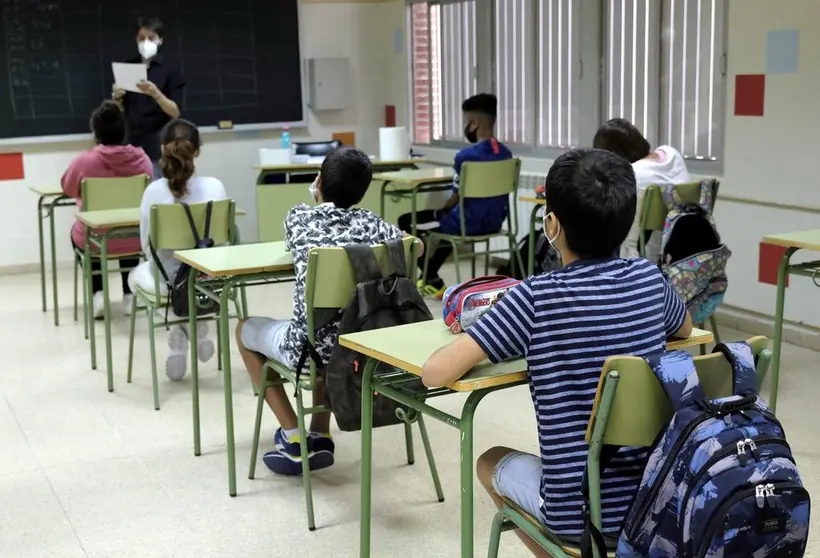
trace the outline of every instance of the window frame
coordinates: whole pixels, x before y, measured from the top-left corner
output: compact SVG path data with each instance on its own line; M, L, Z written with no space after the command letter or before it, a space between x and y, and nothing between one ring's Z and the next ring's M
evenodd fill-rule
M590 146L596 130L607 113L605 88L607 71L606 0L572 0L578 4L578 13L573 22L573 52L576 77L572 87L577 90L577 107L592 107L578 111L574 117L578 124L577 142L579 146ZM496 41L495 0L471 0L476 2L476 40L477 56L475 71L479 91L496 91ZM719 54L716 64L719 69L719 94L724 101L716 121L719 126L720 157L716 160L686 159L688 169L693 175L722 173L725 157L725 130L729 106L726 96L728 86L727 65L729 10L727 0L723 3L722 26L719 43L715 48ZM531 144L509 143L510 148L516 156L541 159L553 159L570 149L558 147L537 147L543 109L538 101L540 94L540 84L537 76L534 82L535 109L531 117L535 138ZM435 4L461 3L468 0L406 0L407 10L408 38L409 118L411 131L415 128L412 66L413 62L411 5L420 3ZM465 141L433 140L431 130L431 141L417 146L457 150L467 145ZM654 56L659 57L662 44L663 5L660 6L657 29L652 34L658 38ZM654 129L659 129L663 103L659 100L651 106L650 119L655 119ZM532 10L538 26L541 20L540 6L550 0L534 0ZM540 66L538 47L538 32L531 42L537 71ZM658 63L655 78L659 88L662 78L662 65ZM479 40L486 36L490 40Z

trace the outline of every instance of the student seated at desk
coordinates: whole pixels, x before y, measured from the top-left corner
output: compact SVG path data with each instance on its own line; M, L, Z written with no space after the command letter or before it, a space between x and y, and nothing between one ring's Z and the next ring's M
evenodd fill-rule
M308 253L313 247L330 247L357 244L377 244L404 237L403 231L385 222L370 210L353 207L362 200L372 179L372 166L368 155L354 148L342 147L327 155L321 166L321 172L315 183L309 186L317 205L300 204L291 209L285 217L285 245L292 255L296 277L292 316L288 319L275 319L264 317L251 317L241 322L236 331L237 344L247 369L255 385L260 384L262 367L267 359L272 359L294 369L307 339L305 289ZM282 385L266 389L265 398L280 425L274 435L274 449L264 454L263 461L272 472L284 475L301 475L302 469L297 418ZM312 414L308 440L309 470L316 470L333 465L335 445L330 435L330 413ZM323 362L328 362L337 338L339 321L336 321L316 331L316 349ZM314 406L324 404L324 385L320 382L313 391Z
M424 365L422 379L429 388L451 384L487 357L493 362L524 356L528 364L530 389L538 423L540 456L502 447L491 448L478 459L477 475L497 506L502 506L501 497L509 498L560 537L576 541L583 529L581 486L588 450L585 434L604 360L613 355L649 356L664 351L667 336L690 336L692 325L684 305L656 266L643 259L623 259L612 256L617 246L625 239L634 219L636 194L634 173L627 160L604 150L573 150L557 158L549 171L544 232L561 257L564 267L526 280L514 288L465 333L432 355ZM604 534L616 536L636 491L648 452L628 447L620 449L601 480ZM521 538L536 555L545 555L527 536Z
M90 123L96 144L95 147L78 155L69 165L61 180L62 189L65 194L75 199L79 210L82 210L82 200L81 185L85 178L105 178L128 177L143 174L152 176L152 162L141 148L125 144L126 130L126 120L125 115L117 103L106 99L92 114ZM139 241L135 238L109 239L107 249L110 256L139 252L140 248ZM101 318L104 311L102 275L92 274L93 306L94 318ZM85 247L85 226L79 221L75 221L70 234L74 247L82 251ZM128 283L128 271L123 271L122 275L123 301L123 309L126 315L130 313L132 302L132 291ZM132 268L139 264L139 257L131 259L121 259L120 264L126 268ZM99 272L102 266L98 258L91 258L91 272Z
M429 210L417 212L416 219L419 232L433 230L447 234L461 235L461 225L459 207L459 173L464 162L486 162L510 159L512 155L509 149L495 138L494 129L497 113L497 97L491 94L478 94L464 101L462 105L463 117L466 123L464 131L467 141L472 144L456 153L454 164L455 171L452 194L441 210ZM508 196L479 199L465 199L463 203L466 235L492 234L499 231L507 217L508 209ZM439 270L453 250L449 243L442 243L430 257L426 276L419 280L420 289L424 295L441 299L447 287L439 276ZM404 214L399 219L399 227L406 232L412 232L412 214ZM419 257L419 269L424 270L424 257Z
M161 157L159 163L162 176L147 187L142 199L140 211L140 238L143 251L147 259L131 272L129 279L132 289L140 289L153 295L155 288L153 268L155 264L149 244L151 208L155 205L181 203L194 204L229 199L222 181L212 177L195 176L194 159L199 155L201 144L199 131L193 123L183 119L174 119L165 126L161 134ZM188 344L187 326L176 325L171 328L168 338L170 353L166 361L166 375L173 381L180 381L187 372ZM203 362L209 361L215 353L214 343L208 336L208 322L203 322L197 326L198 357ZM168 277L173 280L180 264L171 250L159 250L157 256ZM159 293L167 295L167 286L160 275Z
M631 163L636 176L637 196L637 209L634 221L625 241L622 245L620 251L622 257L638 257L639 236L646 233L639 229L644 193L650 185L680 184L692 182L683 157L674 147L666 145L660 146L651 152L649 143L637 128L628 119L616 118L608 121L599 128L593 140L593 147L610 151L626 159ZM653 231L646 245L646 258L656 264L660 256L661 236L660 231Z

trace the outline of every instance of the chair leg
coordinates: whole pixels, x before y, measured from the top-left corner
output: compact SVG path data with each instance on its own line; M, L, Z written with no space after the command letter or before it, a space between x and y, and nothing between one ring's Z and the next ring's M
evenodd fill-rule
M485 256L484 260L485 262L484 271L484 276L489 275L490 254L490 243L491 242L487 241L487 253L486 251Z
M79 272L79 264L78 259L75 252L74 255L74 276L73 309L73 316L75 324L78 320L78 292L79 282L78 278Z
M716 344L720 344L721 342L715 315L714 314L710 318L710 324L714 339Z
M135 327L137 308L137 295L132 295L132 303L130 319L130 325L129 330L130 334L129 341L128 365L127 374L127 383L132 383L133 358L134 352ZM149 312L153 310L149 306Z
M431 445L429 439L425 423L422 415L419 415L418 422L420 432L432 478L439 503L444 501L444 497Z
M492 523L487 558L497 558L499 550L501 534L502 534L502 527L506 516L502 507L495 515Z
M459 255L459 245L456 243L452 243L453 254L453 258L456 272L456 282L460 284L461 282L460 264Z
M249 479L253 479L255 475L256 462L258 457L258 448L261 429L261 423L264 404L264 398L266 391L269 367L263 366L262 376L259 389L255 385L254 389L258 390L256 415L255 420L254 431L249 469Z
M160 409L159 401L157 370L155 339L155 332L154 313L152 308L149 308L148 315L150 355L153 389L154 405L155 411Z
M473 251L471 255L471 278L475 278L476 276L476 262L477 256L475 252L476 245L474 243L472 246Z
M406 445L407 461L408 465L413 465L415 461L414 454L414 450L411 424L405 421L404 426Z
M217 334L217 357L218 371L222 371L223 367L222 366L223 347L222 346L222 336ZM218 324L220 322L214 322Z
M311 474L309 468L308 450L307 447L308 435L305 420L304 402L303 404L304 391L297 383L296 390L297 416L300 439L300 449L302 465L302 474L305 493L306 507L308 522L309 531L315 531L315 522L312 495Z
M241 309L240 318L244 319L248 317L248 309L246 291L244 284L239 290L240 291Z

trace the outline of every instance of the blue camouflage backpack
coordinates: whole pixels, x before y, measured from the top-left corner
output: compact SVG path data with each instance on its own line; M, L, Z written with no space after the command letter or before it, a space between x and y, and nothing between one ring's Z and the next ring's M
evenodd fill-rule
M714 400L707 399L701 389L692 356L682 351L669 352L650 364L669 398L675 413L668 427L656 443L649 457L636 497L626 518L617 549L618 558L652 557L709 558L803 556L807 543L810 512L810 497L802 483L782 426L757 394L755 364L751 349L746 343L719 344L714 350L724 354L733 368L734 396Z
M661 190L663 199L668 211L662 235L660 266L669 283L685 303L694 323L701 324L708 320L722 301L728 285L726 267L731 251L721 241L712 216L712 199L715 180L702 180L700 184L700 198L698 204L682 202L675 185L665 185Z

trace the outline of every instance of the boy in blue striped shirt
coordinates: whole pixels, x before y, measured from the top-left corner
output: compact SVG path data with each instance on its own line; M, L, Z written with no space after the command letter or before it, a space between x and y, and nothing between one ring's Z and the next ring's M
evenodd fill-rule
M690 336L692 325L684 305L656 267L644 259L621 259L612 256L629 232L636 210L636 178L629 162L604 150L585 149L566 152L554 162L546 179L546 200L549 211L544 220L545 235L560 254L564 268L523 281L503 298L468 331L430 357L424 367L422 378L426 386L435 387L452 383L487 357L494 362L524 356L527 362L530 389L538 424L540 457L503 447L491 448L478 459L478 476L498 507L504 496L538 519L557 536L576 543L583 529L581 484L588 451L585 434L604 360L613 355L646 356L664 351L666 338ZM636 491L646 459L646 450L622 447L602 474L602 516L605 535L616 537ZM546 554L526 536L521 539L538 556Z

